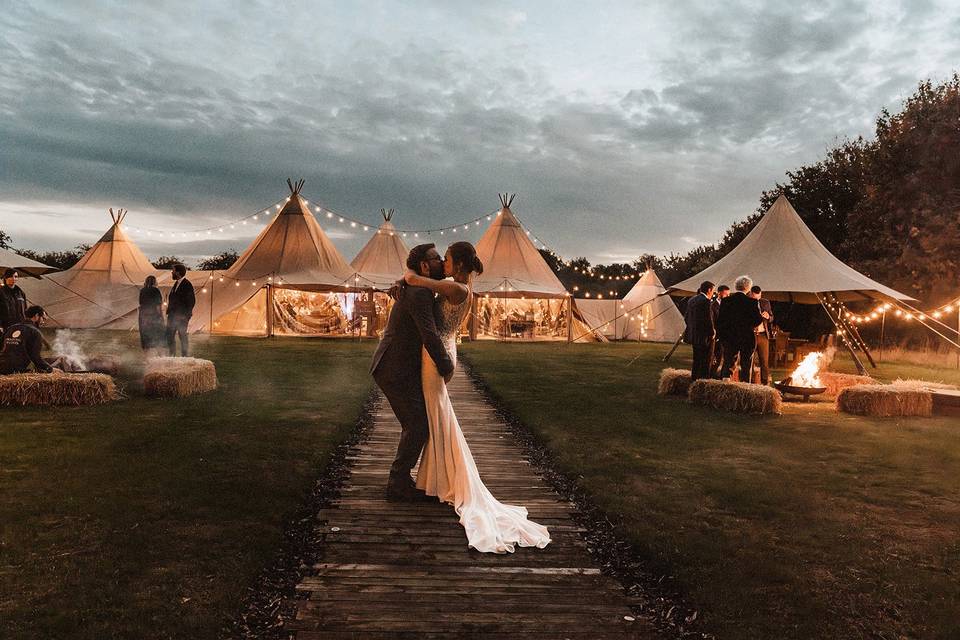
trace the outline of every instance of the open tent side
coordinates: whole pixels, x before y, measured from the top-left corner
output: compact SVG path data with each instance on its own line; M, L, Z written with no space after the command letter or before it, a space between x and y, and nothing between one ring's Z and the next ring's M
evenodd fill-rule
M684 332L684 319L672 300L655 272L649 267L627 294L621 299L574 299L574 305L588 326L609 339L616 340L637 340L659 342L673 342Z

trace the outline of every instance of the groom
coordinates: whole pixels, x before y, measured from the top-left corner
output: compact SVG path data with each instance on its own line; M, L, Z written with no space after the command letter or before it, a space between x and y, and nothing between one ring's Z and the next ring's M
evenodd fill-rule
M381 341L374 355L371 372L377 384L384 393L401 425L401 434L396 456L391 466L386 492L387 499L394 501L433 501L417 488L409 473L417 462L428 439L429 429L421 379L421 347L425 347L440 373L449 382L454 370L454 364L439 335L434 316L435 297L431 290L421 287L405 286L400 288ZM443 260L432 243L413 247L408 256L405 266L421 275L439 280L444 278Z

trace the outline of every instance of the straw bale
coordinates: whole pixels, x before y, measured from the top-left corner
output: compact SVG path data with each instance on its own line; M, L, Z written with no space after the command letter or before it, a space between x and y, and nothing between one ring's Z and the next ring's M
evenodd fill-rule
M819 380L826 389L824 396L836 397L840 391L846 388L858 385L871 384L877 384L877 381L869 376L861 375L847 374L825 371L821 371L818 375Z
M671 368L662 369L657 392L660 396L675 395L687 396L691 380L691 371Z
M932 416L933 400L931 392L915 385L894 384L884 385L860 385L843 389L836 398L837 410L857 415L881 417L908 416Z
M741 382L707 379L701 379L692 383L689 390L689 398L692 403L739 413L759 415L772 414L780 414L782 410L782 397L778 391L768 386Z
M144 381L144 388L147 395L157 397L184 397L214 390L217 386L217 378L214 364L208 360L193 358L159 357L148 360L145 370Z
M106 403L120 397L112 376L99 373L65 373L54 369L54 373L25 373L0 376L0 405L15 406L97 405Z

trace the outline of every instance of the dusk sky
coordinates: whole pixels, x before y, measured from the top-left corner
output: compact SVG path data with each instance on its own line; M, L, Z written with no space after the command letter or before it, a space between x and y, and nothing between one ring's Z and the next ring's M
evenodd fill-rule
M514 211L532 231L566 258L584 255L594 262L629 261L646 252L665 254L718 240L729 224L755 211L761 191L847 136L870 135L881 108L895 110L923 78L946 79L960 59L960 10L956 2L600 2L459 3L449 2L43 2L3 0L0 6L0 226L20 248L57 249L94 241L109 227L108 206L129 208L127 223L135 228L185 232L236 220L286 196L285 178L304 178L307 199L376 226L380 207L396 207L395 225L421 229L467 220L496 209L498 191L517 192ZM205 238L162 241L141 232L133 236L148 255L175 254L192 260L231 247L243 250L258 229L250 225ZM349 261L369 234L319 219Z

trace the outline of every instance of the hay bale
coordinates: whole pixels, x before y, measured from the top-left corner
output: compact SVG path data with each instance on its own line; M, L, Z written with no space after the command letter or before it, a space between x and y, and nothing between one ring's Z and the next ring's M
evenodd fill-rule
M56 370L52 373L28 373L0 375L0 406L70 406L103 404L120 397L112 376L99 373L66 373Z
M196 358L158 357L147 361L143 383L146 394L155 397L184 397L214 390L217 386L217 380L215 366L211 361Z
M758 415L773 414L780 414L782 410L782 396L777 390L767 386L742 382L707 379L701 379L692 383L689 390L689 398L692 403L733 412Z
M687 396L691 381L691 371L671 368L667 368L662 370L659 381L657 394L662 396L673 395Z
M837 410L857 415L880 417L919 416L927 417L933 414L933 400L932 393L917 385L909 384L896 383L887 385L876 384L872 385L859 385L841 390L836 400Z
M818 374L819 380L826 389L824 396L836 397L839 393L843 389L858 385L871 384L875 384L878 382L869 376L837 373L827 371L823 371Z

